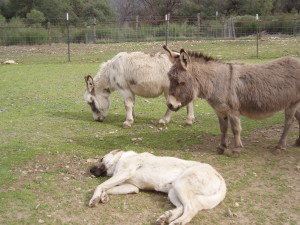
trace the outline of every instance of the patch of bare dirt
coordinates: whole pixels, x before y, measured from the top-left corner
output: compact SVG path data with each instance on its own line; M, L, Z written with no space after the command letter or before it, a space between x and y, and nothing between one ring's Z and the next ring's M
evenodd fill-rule
M222 156L210 153L215 152L220 140L220 136L207 136L202 138L203 143L198 145L189 146L188 151L192 153L196 160L203 161L211 164L219 170L227 182L228 188L227 200L224 201L226 205L225 208L230 211L232 219L232 224L257 224L259 220L263 224L299 224L300 220L299 204L300 200L300 148L293 145L298 136L298 125L293 126L289 134L287 144L287 149L278 155L271 154L274 149L282 133L283 125L275 125L268 129L261 129L251 132L249 136L243 136L242 140L244 147L241 153L241 157L237 159L229 158L230 150L225 152ZM232 142L228 148L232 148ZM227 156L229 160L223 160ZM231 135L229 139L233 141Z
M228 192L224 202L212 210L202 211L189 224L297 224L300 220L299 206L300 198L300 148L291 146L297 136L298 129L294 126L288 140L288 149L280 155L273 155L270 151L276 144L280 135L282 126L276 125L269 129L262 129L251 132L249 136L241 137L245 147L240 158L234 159L224 155L218 155L214 152L219 141L220 136L208 136L200 137L204 143L190 146L182 152L167 151L163 150L162 155L170 155L185 158L187 153L191 155L191 159L211 164L222 174L226 181L228 188ZM130 225L135 224L151 224L165 211L173 208L165 194L150 192L142 192L136 195L112 196L107 204L101 204L94 208L88 208L87 203L93 192L94 188L107 178L95 179L87 170L100 159L101 155L96 155L90 158L79 157L80 153L75 151L71 153L49 153L40 155L34 160L20 168L16 168L12 171L21 177L10 189L16 190L31 186L37 196L35 210L38 214L37 223L42 220L44 224L101 224L105 225L118 224Z

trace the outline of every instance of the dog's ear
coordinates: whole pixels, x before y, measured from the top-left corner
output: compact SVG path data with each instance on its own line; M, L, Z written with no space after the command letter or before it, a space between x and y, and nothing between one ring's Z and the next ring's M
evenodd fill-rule
M118 149L116 150L114 150L110 152L111 154L116 155L118 153L122 152L122 150Z
M124 152L125 151L119 150L114 150L110 152L113 156L113 160L112 158L113 162L112 162L115 166L117 164L121 157Z

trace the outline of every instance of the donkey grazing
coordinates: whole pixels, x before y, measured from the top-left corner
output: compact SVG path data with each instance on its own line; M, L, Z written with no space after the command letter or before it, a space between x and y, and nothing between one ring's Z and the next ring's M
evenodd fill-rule
M125 128L129 128L132 124L135 116L134 111L135 95L141 96L147 98L154 98L164 93L166 99L169 89L169 84L170 84L167 73L171 67L173 58L164 53L148 54L141 52L133 52L129 53L123 52L118 54L110 60L102 64L100 69L94 78L89 75L85 77L87 87L84 95L86 103L90 106L95 120L102 122L108 114L110 104L109 95L117 89L123 98L126 111L126 119L122 126ZM193 102L187 105L187 112L188 116L186 120L186 125L192 125L194 118ZM168 108L162 119L158 120L160 125L166 125L170 120L172 111Z
M240 137L241 130L240 121L241 115L254 119L262 119L268 117L281 110L285 110L285 123L283 132L274 153L280 153L285 148L288 130L290 129L294 116L297 118L300 127L300 111L299 107L300 99L300 60L292 57L283 57L267 63L257 64L235 63L223 63L216 60L201 53L187 52L182 48L179 56L174 55L174 63L168 74L170 81L170 85L169 96L167 102L169 108L175 111L184 106L198 97L206 100L213 108L218 116L221 132L221 142L217 152L222 155L227 147L226 139L229 119L234 137L234 147L232 157L238 157L243 146ZM300 132L299 137L296 141L296 145L300 146ZM171 56L172 51L167 49Z

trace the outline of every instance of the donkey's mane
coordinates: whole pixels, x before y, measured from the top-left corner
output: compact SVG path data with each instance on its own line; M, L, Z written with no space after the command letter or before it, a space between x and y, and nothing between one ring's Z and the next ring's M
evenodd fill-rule
M195 58L204 59L206 62L211 61L219 61L210 56L206 55L203 53L201 52L189 51L187 52L189 56Z

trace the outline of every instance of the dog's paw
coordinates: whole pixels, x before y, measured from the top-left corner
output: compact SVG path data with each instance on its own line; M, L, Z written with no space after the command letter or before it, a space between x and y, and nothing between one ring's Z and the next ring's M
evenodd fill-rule
M101 204L102 203L107 203L109 200L109 198L106 192L103 192L100 197Z
M168 225L182 225L184 223L180 222L173 222Z
M97 203L101 202L100 201L100 197L99 196L97 197L92 197L92 198L89 202L89 207L95 207Z
M164 225L166 221L166 218L162 216L160 217L156 220L156 221L155 225Z
M156 225L163 225L169 223L169 219L172 215L172 211L170 210L166 212L162 215L156 220Z

